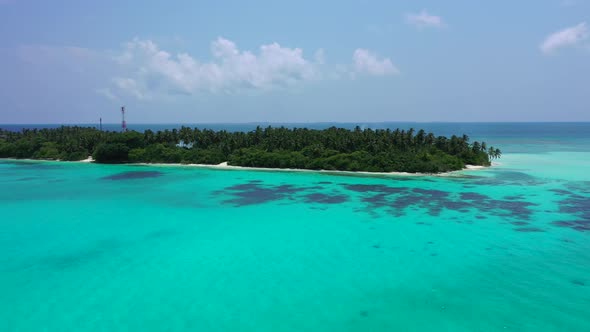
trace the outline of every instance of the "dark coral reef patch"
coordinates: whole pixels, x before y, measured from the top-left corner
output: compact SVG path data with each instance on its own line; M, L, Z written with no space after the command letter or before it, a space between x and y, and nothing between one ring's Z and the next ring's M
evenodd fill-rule
M385 209L394 216L404 216L406 208L421 209L426 209L428 214L432 216L439 216L443 210L450 210L462 213L468 213L474 210L511 219L528 220L533 212L530 208L536 204L522 200L495 199L483 194L471 192L454 193L440 190L402 187L393 187L379 184L373 185L357 184L355 185L344 185L344 188L362 194L361 201L368 204L368 210ZM477 219L484 219L485 217L478 215Z
M348 200L347 196L343 195L329 195L321 193L313 193L311 194L305 195L305 201L308 203L334 204L344 203Z
M567 197L559 202L559 212L569 214L573 216L572 220L556 221L551 224L561 227L566 227L580 232L590 231L590 197L584 196L572 192L567 195Z
M228 187L223 190L215 192L216 196L225 194L233 197L222 202L236 206L245 206L250 205L263 204L268 202L286 199L298 199L300 194L310 191L324 189L320 186L306 187L299 187L291 184L271 185L266 185L259 181L251 182ZM339 196L333 196L317 193L310 193L302 198L309 203L313 202L327 204L331 204L340 203L346 201Z

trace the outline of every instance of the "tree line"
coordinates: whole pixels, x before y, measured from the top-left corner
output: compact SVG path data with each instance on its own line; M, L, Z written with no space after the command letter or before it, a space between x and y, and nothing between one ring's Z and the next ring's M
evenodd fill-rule
M488 148L485 142L470 142L468 135L445 137L419 130L362 129L358 127L352 130L333 127L322 130L302 128L268 127L246 132L233 132L184 127L156 132L148 129L142 133L134 131L120 132L101 131L95 128L65 126L54 129L24 129L17 133L0 129L0 158L22 158L76 161L92 156L97 163L183 163L218 164L227 161L229 165L253 167L288 168L383 172L399 171L436 173L462 169L466 164L490 166L490 160L501 157L501 151L492 147Z

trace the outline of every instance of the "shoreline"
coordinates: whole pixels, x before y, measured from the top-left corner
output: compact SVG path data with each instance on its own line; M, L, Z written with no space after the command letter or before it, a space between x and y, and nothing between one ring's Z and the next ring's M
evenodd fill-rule
M453 176L461 172L468 171L482 170L494 166L494 163L490 166L470 165L466 165L465 169L439 173L420 173L398 172L380 172L358 171L321 170L301 169L279 168L249 167L228 165L228 161L218 164L193 164L171 163L133 163L115 164L118 165L127 165L131 166L136 165L145 166L168 167L188 167L206 169L232 171L248 171L271 172L315 173L322 174L371 177L448 177ZM48 160L36 159L28 159L0 158L0 160L16 160L42 162L63 162L76 163L95 164L91 156L86 159L77 161Z
M380 172L358 171L323 170L301 169L252 167L228 165L227 161L216 165L202 164L189 164L167 163L135 163L130 165L154 166L161 167L186 167L203 168L217 170L242 171L276 172L310 173L326 174L333 175L359 176L370 177L445 177L452 176L460 172L486 169L489 166L468 165L462 170L453 171L438 173L420 173L398 172Z

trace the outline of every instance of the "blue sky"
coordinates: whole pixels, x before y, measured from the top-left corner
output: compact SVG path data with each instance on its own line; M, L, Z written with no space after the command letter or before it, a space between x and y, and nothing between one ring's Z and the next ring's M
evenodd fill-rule
M129 123L261 122L494 121L590 121L590 0L496 1L215 1L66 1L0 0L0 123L82 123L119 121L118 106L127 105Z

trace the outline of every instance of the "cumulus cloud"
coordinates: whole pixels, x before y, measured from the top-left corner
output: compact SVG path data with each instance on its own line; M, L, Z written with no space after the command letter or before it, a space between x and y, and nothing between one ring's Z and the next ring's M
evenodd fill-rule
M566 28L562 30L556 32L549 35L540 46L541 51L546 54L550 54L561 48L568 47L577 46L581 44L585 41L590 37L590 32L588 28L588 25L585 21L575 26Z
M417 27L422 28L426 28L430 27L435 28L441 28L445 26L445 24L440 16L432 15L428 13L424 10L419 13L410 13L406 14L406 22Z
M202 91L217 92L232 92L245 89L269 89L286 86L299 82L316 78L318 63L305 59L301 49L283 47L277 43L261 45L257 53L240 50L234 42L220 37L211 44L212 61L202 62L187 53L172 54L159 48L157 44L149 40L136 39L126 44L124 52L116 57L116 61L123 66L132 68L129 77L119 77L114 80L115 87L143 100L154 90L160 90L191 95ZM323 61L323 50L316 58Z
M113 81L116 87L131 94L134 97L141 100L144 99L149 99L149 96L146 95L145 88L141 87L136 80L129 78L114 78ZM111 97L115 96L111 92ZM109 88L106 90L110 92ZM109 98L112 99L114 98Z
M324 49L318 49L315 53L314 55L314 59L317 64L325 64L325 53Z
M95 89L95 92L100 95L112 101L117 101L120 99L108 88L103 88L99 89Z
M207 60L201 60L187 53L172 53L162 49L151 40L135 39L125 44L121 50L95 50L70 46L24 45L14 49L14 54L21 64L34 75L51 77L57 75L72 82L86 82L85 86L93 85L90 91L111 101L123 101L129 98L141 100L150 100L179 95L194 95L208 93L250 93L254 91L264 92L274 89L284 89L305 81L334 80L353 78L359 75L372 76L382 76L398 74L398 70L389 58L380 56L370 50L358 48L354 51L351 63L327 63L324 49L319 49L306 58L301 49L284 47L276 43L262 45L255 51L242 50L231 40L219 38L210 44L210 55Z
M393 65L392 61L388 58L381 58L377 55L366 49L359 49L354 50L353 57L354 72L359 74L363 74L377 76L382 76L398 74L399 70Z

